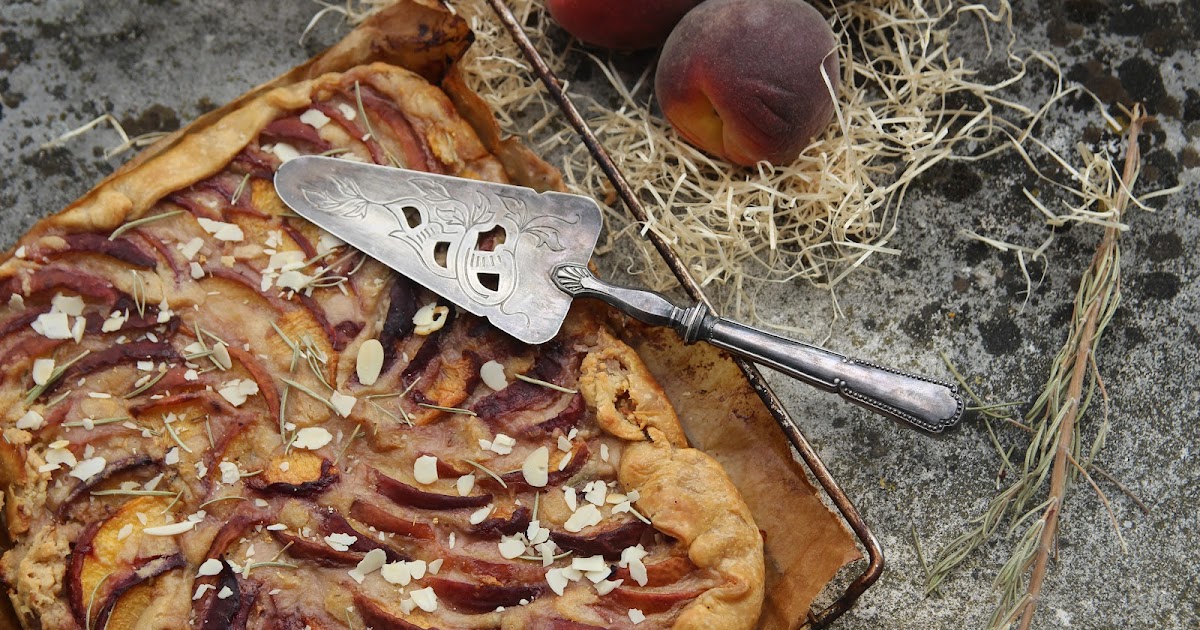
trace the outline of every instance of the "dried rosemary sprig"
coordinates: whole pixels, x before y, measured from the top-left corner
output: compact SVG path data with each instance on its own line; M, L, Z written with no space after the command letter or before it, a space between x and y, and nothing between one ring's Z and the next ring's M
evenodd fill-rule
M1009 519L1008 536L1016 536L1017 544L995 580L1002 598L988 625L993 628L1006 628L1019 619L1021 630L1030 628L1056 536L1062 504L1071 481L1069 473L1072 466L1084 474L1102 445L1108 426L1107 413L1102 417L1097 436L1085 456L1078 428L1097 390L1105 397L1096 355L1103 332L1120 304L1120 221L1128 204L1140 163L1137 139L1145 119L1139 106L1134 108L1127 134L1128 146L1124 169L1118 179L1114 167L1105 171L1110 180L1117 178L1107 198L1097 199L1111 219L1089 266L1080 280L1067 339L1050 366L1050 373L1039 397L1019 425L1028 429L1032 436L1014 483L993 498L984 514L976 519L974 528L952 541L939 556L929 574L926 591L932 591L973 552L997 534L1005 521ZM989 409L994 418L1001 415Z

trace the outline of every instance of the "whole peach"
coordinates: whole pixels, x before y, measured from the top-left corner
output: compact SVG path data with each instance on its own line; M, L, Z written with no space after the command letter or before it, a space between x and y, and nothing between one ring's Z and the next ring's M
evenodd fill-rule
M547 0L546 6L553 18L567 31L584 42L602 47L623 50L634 50L657 47L666 39L672 29L687 12L703 0Z
M763 159L775 164L789 163L831 122L834 100L822 77L822 66L834 88L838 85L839 61L834 34L818 11L802 0L708 0L686 15L668 38L659 60L655 84L657 97L666 118L688 142L711 154L748 167Z

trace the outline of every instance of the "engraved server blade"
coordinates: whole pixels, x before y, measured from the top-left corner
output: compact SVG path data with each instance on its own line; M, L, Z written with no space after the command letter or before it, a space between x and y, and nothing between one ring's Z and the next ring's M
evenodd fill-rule
M300 215L405 276L526 343L546 343L559 331L573 298L556 287L550 271L559 265L587 265L602 227L601 210L589 197L554 192L540 193L528 188L497 184L319 156L304 156L287 161L278 170L274 184L281 199Z
M657 293L605 283L586 268L601 229L600 207L591 198L559 193L538 193L529 189L309 155L287 161L277 172L275 183L280 197L296 212L397 271L527 343L543 343L558 333L573 297L597 298L648 324L673 327L687 343L703 341L772 368L876 412L936 433L959 422L965 401L950 383L859 360L714 315L704 302L681 308Z

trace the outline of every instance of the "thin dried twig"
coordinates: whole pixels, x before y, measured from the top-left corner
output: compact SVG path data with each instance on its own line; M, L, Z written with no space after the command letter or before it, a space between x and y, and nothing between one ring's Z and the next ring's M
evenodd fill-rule
M1119 300L1119 270L1116 266L1120 229L1114 225L1106 228L1089 270L1081 284L1080 293L1089 299L1081 318L1077 315L1075 327L1083 329L1074 342L1076 355L1067 392L1067 414L1063 421L1051 474L1050 503L1045 515L1046 525L1042 531L1027 591L1028 597L1021 616L1020 630L1027 630L1031 626L1057 531L1057 525L1066 488L1067 468L1072 449L1074 429L1079 412L1084 380L1088 372L1098 340L1101 322L1108 319L1109 311ZM1131 189L1140 167L1140 154L1137 141L1145 120L1139 105L1135 106L1127 137L1127 153L1118 191L1112 209L1118 221L1129 202ZM1101 289L1096 295L1088 296L1085 291L1090 288ZM1102 290L1108 282L1117 290L1107 292ZM1095 282L1100 286L1088 287L1089 280Z

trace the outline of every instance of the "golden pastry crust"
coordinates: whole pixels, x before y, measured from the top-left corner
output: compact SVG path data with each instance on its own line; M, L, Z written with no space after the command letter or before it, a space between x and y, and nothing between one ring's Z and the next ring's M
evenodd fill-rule
M401 2L320 57L209 115L143 153L69 208L35 225L0 268L8 364L0 382L0 409L6 410L0 461L7 528L16 545L0 559L0 573L26 627L334 627L340 624L526 628L561 620L583 627L626 627L633 608L645 613L650 626L750 628L763 599L762 540L746 506L715 460L690 447L671 405L639 359L590 308L575 308L556 342L529 349L462 312L432 336L395 332L411 324L411 309L436 299L356 253L328 245L315 227L290 218L270 187L270 171L288 152L332 147L348 157L546 189L562 187L555 171L512 139L503 139L482 103L449 65L471 40L464 22L421 2ZM508 374L527 372L582 394L511 384L498 392L478 383L483 360L500 361ZM387 339L388 364L377 384L359 384L354 361L365 340ZM522 470L539 449L552 452L544 490ZM381 555L407 580L353 574ZM545 561L515 560L503 548L516 540ZM297 287L282 280L300 258L302 279L327 281ZM605 567L583 572L564 549ZM418 470L427 456L438 460L434 482ZM298 117L313 110L335 123L314 125ZM49 376L34 363L55 361ZM67 332L51 330L60 315ZM126 232L131 221L155 219Z
M618 475L623 486L640 490L639 507L658 529L682 542L695 566L720 574L723 583L706 591L679 616L674 628L742 628L747 619L757 619L763 601L765 577L762 539L751 514L738 491L717 462L698 449L689 448L676 414L665 394L634 350L601 328L598 345L583 361L580 385L589 406L595 409L600 426L606 431L632 443L623 452Z

